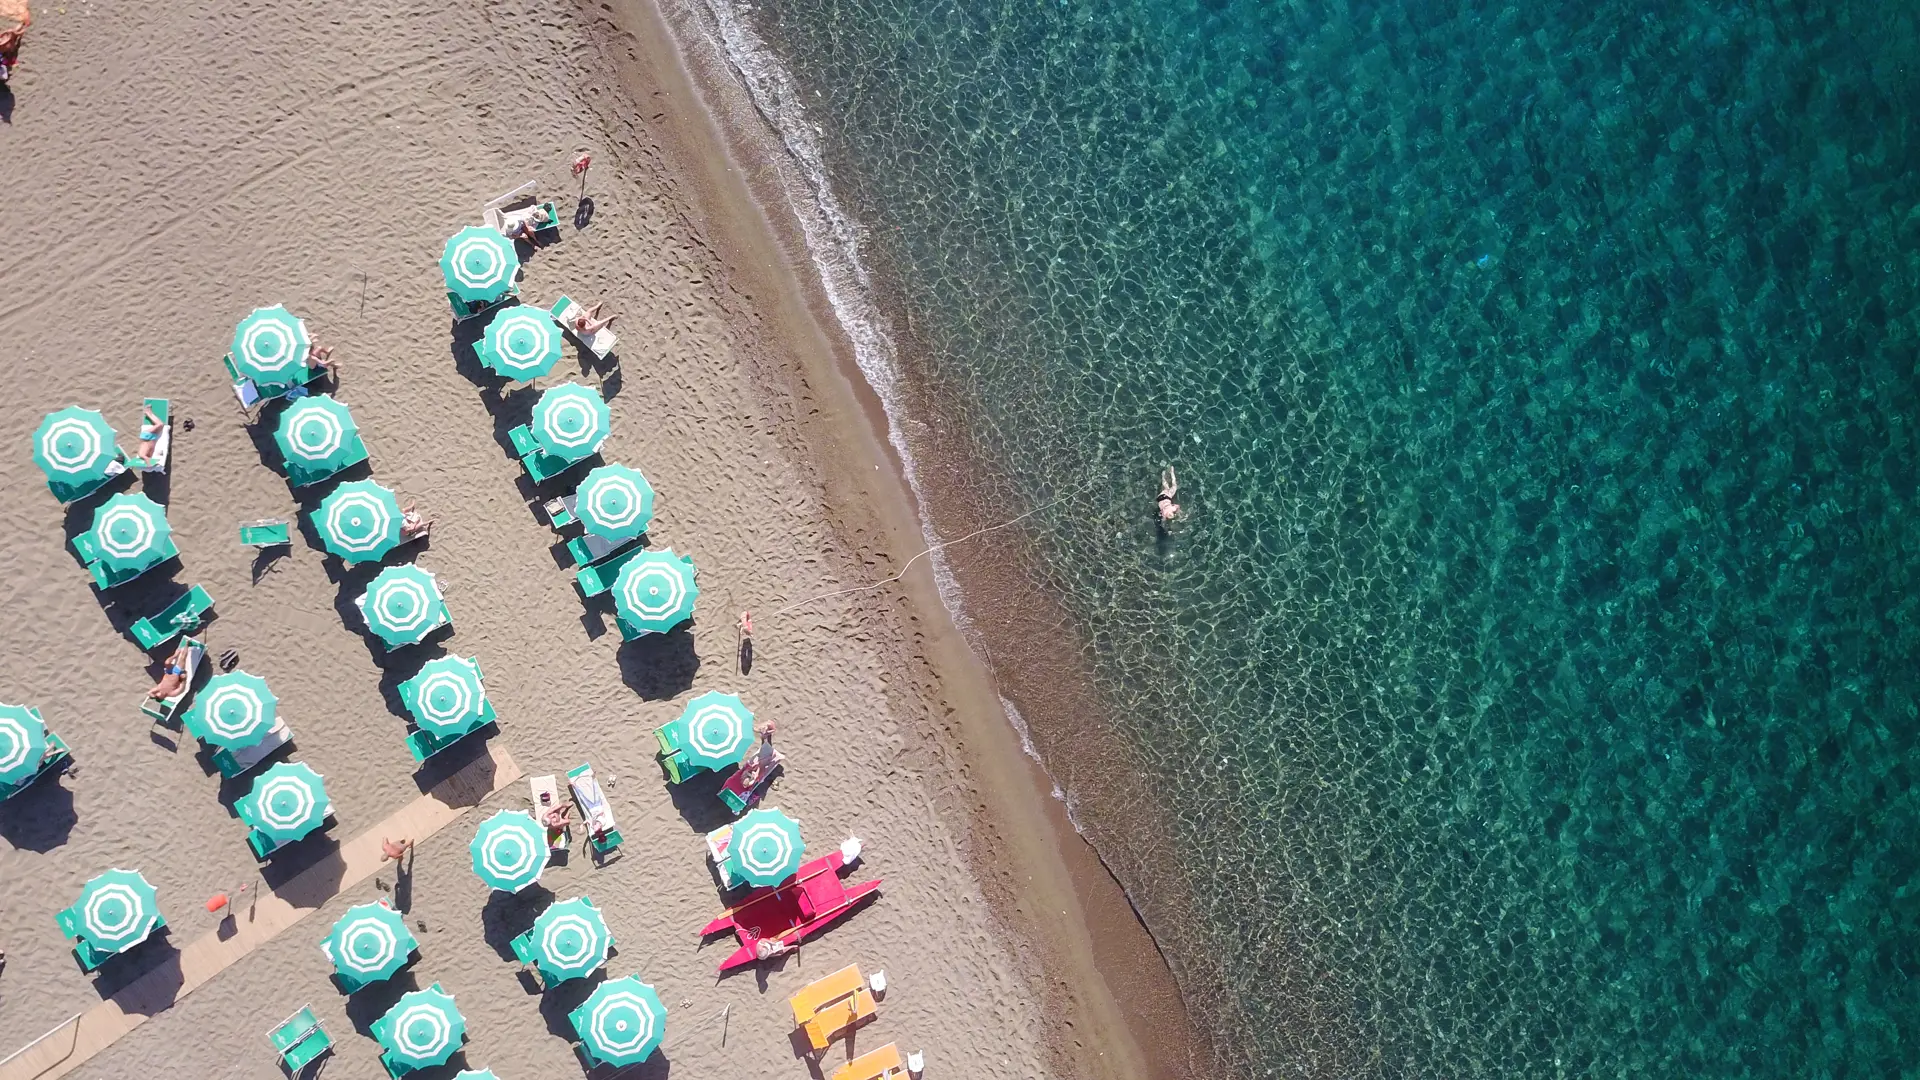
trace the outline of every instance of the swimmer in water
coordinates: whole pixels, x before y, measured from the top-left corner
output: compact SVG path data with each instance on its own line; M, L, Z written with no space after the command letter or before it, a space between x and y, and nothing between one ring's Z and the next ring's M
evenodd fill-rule
M1169 466L1163 472L1161 488L1156 500L1158 522L1163 526L1172 523L1180 512L1180 506L1174 501L1177 494L1177 479L1173 467Z

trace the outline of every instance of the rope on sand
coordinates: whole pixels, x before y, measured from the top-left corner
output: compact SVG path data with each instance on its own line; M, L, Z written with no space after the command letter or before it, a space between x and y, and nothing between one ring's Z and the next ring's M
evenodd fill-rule
M978 529L955 539L934 544L909 559L897 573L883 580L865 585L831 591L797 601L777 610L772 614L779 616L822 600L850 594L875 591L902 580L915 563L934 552L1010 526L1061 503L1071 496L1079 494L1093 485L1089 482L1046 503L1005 521Z

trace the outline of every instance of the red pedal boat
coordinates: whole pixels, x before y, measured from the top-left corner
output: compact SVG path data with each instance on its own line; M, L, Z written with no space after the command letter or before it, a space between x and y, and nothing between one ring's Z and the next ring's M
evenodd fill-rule
M794 878L781 886L756 889L741 903L705 926L702 937L733 930L742 946L720 964L721 973L787 952L879 892L880 879L848 887L838 877L845 863L839 851L801 866Z

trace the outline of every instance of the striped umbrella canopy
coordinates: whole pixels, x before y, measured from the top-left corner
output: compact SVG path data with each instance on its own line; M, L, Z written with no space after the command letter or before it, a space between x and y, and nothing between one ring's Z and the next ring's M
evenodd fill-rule
M347 406L329 395L323 394L296 399L281 413L275 435L276 442L287 460L313 471L337 471L346 465L354 450L357 427Z
M482 714L486 699L479 667L472 659L447 656L430 661L402 687L411 713L420 727L436 735L456 734L466 731Z
M577 461L597 451L610 430L610 411L599 391L577 383L567 382L550 388L543 392L533 411L531 427L535 440L546 454L568 461Z
M588 473L577 489L576 500L577 513L587 532L619 543L645 533L652 519L655 493L648 481L638 470L620 464L609 464L596 467Z
M278 844L290 843L304 837L323 825L328 812L329 802L321 775L302 762L281 762L274 765L256 779L250 792L237 801L235 808L241 820L264 833Z
M588 899L582 897L559 902L547 908L536 920L533 927L533 953L536 965L550 982L586 977L605 963L612 940L600 912Z
M763 808L750 811L733 826L727 849L726 867L731 877L758 886L773 886L785 881L797 871L802 861L803 849L799 823L777 809Z
M499 1080L491 1069L481 1069L479 1070L463 1070L455 1074L453 1080Z
M47 415L35 433L33 459L52 483L71 486L100 482L106 478L108 467L118 460L116 434L98 411L71 406Z
M358 602L369 627L390 648L419 642L434 629L448 621L449 615L434 575L415 565L388 566L372 582Z
M516 306L503 309L493 316L478 347L478 355L484 366L509 379L524 381L544 376L550 372L562 355L562 333L549 312L536 307Z
M636 975L603 982L584 1003L569 1015L576 1032L594 1057L616 1067L642 1062L657 1049L664 1035L667 1012L654 987L640 981Z
M137 870L112 869L87 882L75 906L82 936L94 947L104 952L115 953L128 949L144 940L160 922L156 890Z
M206 742L229 749L240 749L258 744L274 726L278 699L270 690L265 680L242 670L214 675L197 697L192 708L191 726Z
M710 691L690 701L680 718L685 734L685 754L690 764L716 770L739 764L754 742L754 715L736 695Z
M666 632L691 616L698 591L690 559L678 556L669 548L662 551L647 551L627 562L620 570L613 589L617 616L641 633Z
M466 1030L466 1023L453 998L436 986L407 993L385 1014L378 1026L380 1041L390 1061L411 1070L442 1064L459 1048Z
M389 978L403 967L419 943L398 913L383 901L351 907L334 925L322 946L322 951L330 958L338 974L362 981L374 981Z
M236 326L231 346L231 353L237 373L261 386L290 386L305 381L311 340L303 320L295 317L282 305L256 309Z
M447 240L440 263L448 290L460 301L489 303L508 293L520 264L513 244L495 229L468 226Z
M368 479L341 484L324 499L310 517L325 547L349 564L377 560L398 544L402 519L401 509L393 491Z
M18 784L34 776L45 756L47 746L45 724L31 707L17 705L0 705L0 784Z
M103 563L115 570L143 570L160 561L165 555L171 530L164 509L142 493L120 492L111 497L95 511L92 528L94 543Z
M543 830L530 814L524 811L502 810L481 824L470 846L474 871L489 887L506 892L518 892L537 882L547 862L548 849Z

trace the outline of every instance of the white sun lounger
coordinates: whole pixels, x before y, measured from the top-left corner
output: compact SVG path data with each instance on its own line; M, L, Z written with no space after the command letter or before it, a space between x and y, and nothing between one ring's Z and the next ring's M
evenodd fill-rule
M166 399L146 399L142 408L150 409L162 425L151 455L143 464L136 455L129 459L132 466L146 472L165 473L167 466L172 426L170 415L170 402Z
M563 296L551 307L551 313L566 334L583 345L598 358L605 359L617 347L617 338L610 328L603 328L594 334L584 337L573 330L571 320L580 310L580 305L568 297Z
M589 764L584 764L568 773L570 789L581 811L584 824L596 850L604 854L618 847L622 842L611 807Z
M172 725L174 716L182 703L192 692L198 668L203 659L205 650L204 644L196 639L188 639L186 643L188 648L188 658L186 668L186 677L180 693L171 698L159 700L144 698L141 708L142 713L154 721Z

